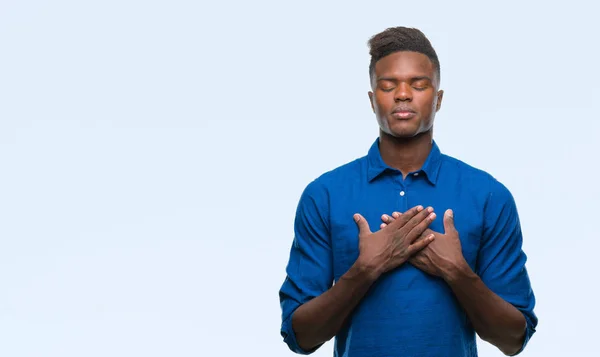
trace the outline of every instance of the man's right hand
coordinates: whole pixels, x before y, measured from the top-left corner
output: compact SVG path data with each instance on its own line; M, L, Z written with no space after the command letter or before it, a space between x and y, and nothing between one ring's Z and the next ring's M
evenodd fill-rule
M405 262L413 255L421 250L434 240L433 233L422 240L417 240L429 226L436 216L431 207L425 209L421 206L416 206L406 212L389 224L375 233L371 233L368 223L365 218L358 214L354 214L354 219L359 229L359 256L356 263L378 275L385 273L399 266Z

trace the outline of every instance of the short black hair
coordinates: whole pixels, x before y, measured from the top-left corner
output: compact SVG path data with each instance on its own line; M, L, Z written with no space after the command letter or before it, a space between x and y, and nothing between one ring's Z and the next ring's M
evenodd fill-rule
M440 63L436 52L427 37L419 30L415 28L399 27L391 27L371 37L368 43L370 50L371 59L369 67L369 75L372 80L375 69L375 64L382 58L393 53L401 51L409 51L421 53L427 56L431 61L435 68L438 84L440 80Z

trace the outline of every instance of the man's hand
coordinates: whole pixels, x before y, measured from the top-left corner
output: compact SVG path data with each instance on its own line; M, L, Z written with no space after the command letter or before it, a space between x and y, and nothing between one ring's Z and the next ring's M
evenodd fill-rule
M496 346L507 356L513 356L522 348L526 335L527 321L522 312L488 288L484 282L471 269L463 257L458 233L454 225L453 211L447 210L444 216L444 226L445 234L434 232L435 240L425 248L409 259L410 263L423 271L443 278L453 292L459 303L465 311L476 332L482 340L486 341ZM400 213L394 212L391 217L387 215L382 216L383 223L380 228L385 229L402 217ZM428 228L420 239L431 232Z
M432 275L440 277L446 280L451 279L457 270L462 269L467 264L462 253L461 245L458 232L455 230L453 212L447 209L444 216L444 234L427 229L423 233L416 241L417 242L433 234L436 239L425 248L410 258L409 262L421 270ZM392 224L403 216L400 212L394 212L391 217L383 214L381 228L384 229Z
M371 233L367 220L359 214L354 214L354 219L359 229L359 255L357 263L378 275L385 273L401 265L416 253L420 251L432 242L435 238L433 232L417 241L435 218L432 207L425 209L420 205L407 211L385 227L375 233Z

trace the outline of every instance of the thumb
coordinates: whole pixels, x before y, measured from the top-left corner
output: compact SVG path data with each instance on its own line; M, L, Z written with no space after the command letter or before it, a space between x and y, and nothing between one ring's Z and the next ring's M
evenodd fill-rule
M456 231L454 224L454 215L453 210L449 209L445 211L444 218L444 224L445 234Z
M358 227L359 231L359 235L367 234L371 233L367 220L361 215L357 213L353 217Z

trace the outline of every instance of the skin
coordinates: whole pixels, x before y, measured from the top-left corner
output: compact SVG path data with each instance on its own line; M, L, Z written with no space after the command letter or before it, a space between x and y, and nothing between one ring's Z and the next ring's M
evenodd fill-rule
M370 101L380 127L380 149L383 160L389 165L400 170L404 176L421 168L431 149L435 114L440 110L444 91L439 90L439 79L433 63L423 54L412 52L397 52L382 59L375 65L375 72L371 82L372 90L369 94ZM479 336L494 345L506 355L515 354L521 348L526 328L526 321L521 312L488 289L478 276L472 271L463 256L458 233L454 227L452 210L448 210L444 215L445 234L427 229L423 234L423 238L433 234L436 240L408 259L409 263L429 274L442 278L448 283L461 305L465 310ZM406 119L400 118L392 113L398 106L413 110L416 114ZM389 221L382 224L383 228L393 217L386 216ZM400 213L396 212L394 217L400 217Z
M374 282L384 273L408 262L428 273L444 279L449 285L467 314L480 337L496 346L507 355L515 354L522 344L526 325L523 315L515 308L490 291L475 273L471 271L462 254L458 232L454 228L452 213L447 211L444 218L445 234L435 232L427 228L436 217L432 207L425 209L419 206L401 214L396 212L393 217L384 215L385 220L379 231L372 233L367 222L358 212L353 216L359 230L359 257L350 269L326 292L300 306L292 316L292 324L299 346L306 350L313 350L335 336ZM439 80L432 62L423 54L412 52L396 52L381 59L376 63L371 83L370 102L380 128L379 148L384 162L406 175L421 168L432 147L434 117L441 107L443 91L439 90ZM409 115L404 116L393 113L398 107L411 111Z
M523 342L526 326L526 320L520 311L487 288L483 282L472 270L462 255L459 233L454 226L454 218L452 210L447 210L444 216L444 234L427 229L420 239L434 235L435 241L413 256L410 261L414 266L429 274L442 278L448 283L461 305L465 310L479 336L484 340L494 345L506 355L511 356L518 352ZM401 212L394 212L391 217L383 214L381 228L385 228L390 223L401 216Z
M416 244L415 235L421 236L436 216L432 208L414 207L403 220L396 225L374 233L371 232L367 222L359 213L355 214L354 219L359 229L359 257L350 269L328 291L298 307L292 316L292 324L299 346L308 351L313 350L334 337L374 282L384 273L403 264L432 241L432 235ZM406 174L421 167L428 155L432 144L432 130L434 114L440 109L443 92L437 90L438 81L434 73L434 68L428 58L420 53L406 52L398 52L380 59L375 65L372 89L368 94L380 128L380 151L385 162ZM399 105L414 112L410 119L400 119L392 113Z
M368 93L371 106L380 128L380 150L383 161L390 166L399 169L405 176L410 172L420 169L430 152L433 138L433 126L435 115L441 108L443 96L443 91L438 89L439 85L439 78L432 63L426 55L420 53L403 51L391 54L381 59L376 63L374 71L371 77L371 89ZM413 117L407 119L399 118L392 113L397 108L404 108L415 112Z
M436 72L434 64L423 54L412 52L397 52L378 61L371 83L372 90L369 94L371 105L380 127L380 149L383 160L389 165L400 170L404 176L421 168L431 149L435 114L440 110L444 92L439 89L439 77ZM526 322L521 312L488 289L478 276L472 271L463 256L458 233L454 227L453 213L449 209L444 215L444 234L427 229L423 234L423 238L434 235L434 241L426 247L409 258L409 263L429 274L442 278L448 283L461 305L465 310L479 336L494 345L506 355L512 355L520 349L525 334ZM402 107L415 112L411 117L401 118L393 114L394 108ZM384 216L389 220L382 224L383 229L395 217ZM400 217L400 213L396 212L393 216Z
M298 307L292 316L292 325L299 345L303 350L311 351L316 349L336 335L352 312L367 292L371 286L383 273L403 264L411 256L432 242L432 235L417 242L434 218L431 206L426 209L420 206L412 208L396 220L375 233L370 231L367 221L359 214L354 215L354 219L359 229L359 257L353 265L328 291Z

